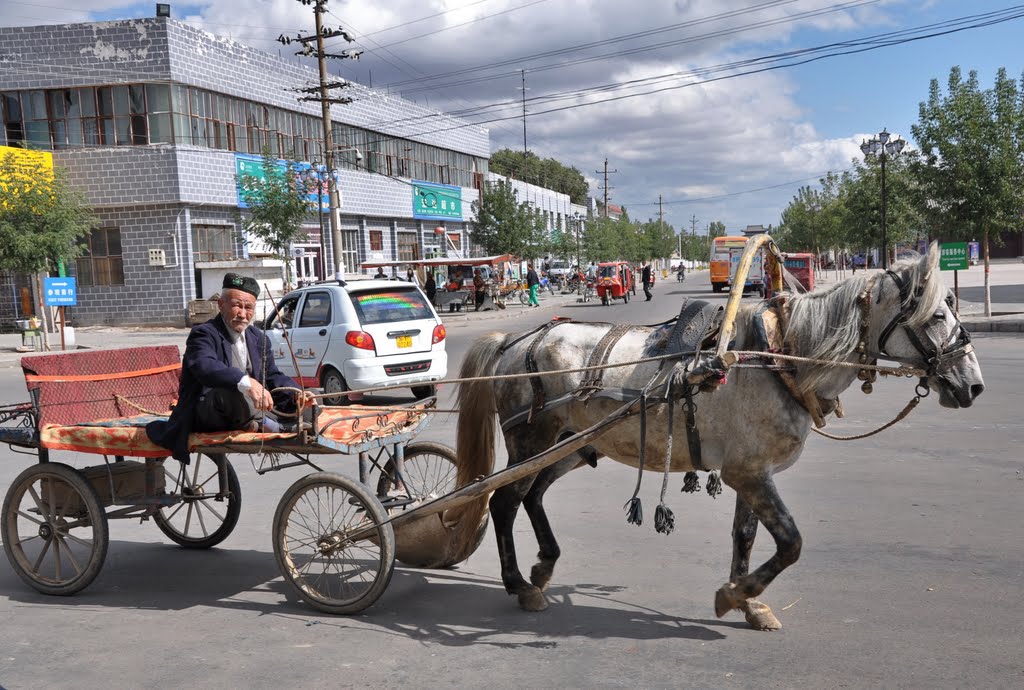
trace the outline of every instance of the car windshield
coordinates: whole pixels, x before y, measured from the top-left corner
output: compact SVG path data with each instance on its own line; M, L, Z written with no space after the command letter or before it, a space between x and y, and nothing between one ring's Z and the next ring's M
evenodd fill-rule
M616 265L600 266L599 269L599 276L603 278L614 278L618 277L617 267Z
M434 317L422 293L413 286L402 288L389 288L361 291L351 293L352 302L361 324L368 325L425 319L433 319Z

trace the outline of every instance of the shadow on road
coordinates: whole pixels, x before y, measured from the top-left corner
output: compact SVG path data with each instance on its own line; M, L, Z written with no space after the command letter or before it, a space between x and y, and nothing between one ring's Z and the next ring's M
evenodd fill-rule
M726 635L712 628L748 628L743 622L688 619L638 605L621 597L624 587L598 584L554 585L548 590L549 610L541 613L523 613L495 579L457 570L428 571L396 567L389 587L378 602L358 616L327 616L302 603L280 577L271 552L214 548L206 551L185 550L168 544L112 541L104 568L92 586L72 597L49 597L31 590L9 568L0 569L0 595L21 603L73 610L78 607L162 611L181 611L200 606L270 615L305 626L315 625L338 631L339 639L352 628L457 647L483 645L505 648L555 648L558 639L575 638L646 640L681 639L708 641L724 639ZM254 601L246 594L263 593L264 601ZM266 601L267 593L276 601Z

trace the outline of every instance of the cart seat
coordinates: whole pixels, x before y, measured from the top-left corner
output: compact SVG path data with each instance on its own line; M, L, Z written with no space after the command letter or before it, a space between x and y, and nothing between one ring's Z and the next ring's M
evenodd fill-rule
M38 425L40 429L48 425L73 425L96 420L135 416L141 414L167 415L177 396L181 363L177 346L169 345L108 350L80 351L22 358L22 364L26 385L39 415Z

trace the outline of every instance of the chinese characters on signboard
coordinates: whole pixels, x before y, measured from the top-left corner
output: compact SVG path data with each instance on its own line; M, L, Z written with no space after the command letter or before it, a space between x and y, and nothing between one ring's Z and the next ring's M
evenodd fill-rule
M413 200L413 218L439 220L462 220L462 187L414 181L412 186Z

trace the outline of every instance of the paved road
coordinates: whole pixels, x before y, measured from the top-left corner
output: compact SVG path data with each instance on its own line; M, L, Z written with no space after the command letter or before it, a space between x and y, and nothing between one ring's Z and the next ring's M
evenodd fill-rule
M548 492L549 511L564 552L550 590L552 605L545 613L523 614L501 589L493 538L458 569L438 572L399 568L385 596L363 615L348 618L321 616L294 599L276 572L268 534L274 508L284 489L303 473L294 469L257 478L244 455L236 459L245 499L240 525L221 549L192 553L169 545L152 523L111 522L111 548L105 568L91 589L69 599L47 598L26 589L3 561L0 567L0 685L10 688L190 685L197 687L363 686L462 687L1020 687L1024 682L1020 650L1024 629L1019 603L1024 567L1024 545L1019 534L1024 501L1019 410L1024 406L1024 353L1017 338L992 333L975 338L989 388L974 408L954 413L929 400L895 429L862 441L843 444L812 436L801 462L779 477L779 487L804 535L804 555L766 593L785 627L777 633L755 633L735 614L715 620L711 599L729 571L732 496L670 495L678 530L668 537L626 524L621 509L632 488L633 471L610 462L575 472ZM578 317L650 323L672 314L682 294L701 295L707 286L689 277L685 286L666 281L657 286L655 301L608 307L569 304L494 321L451 320L450 351L457 362L473 337L490 328L526 328L557 313ZM844 397L848 418L829 426L835 432L858 433L888 420L912 395L912 381L881 382L869 398L853 388ZM31 461L3 449L0 453L0 488ZM0 369L2 401L23 399L17 369ZM452 425L438 419L423 437L452 442ZM656 505L657 476L649 475L642 495L647 506ZM525 562L532 551L525 523L517 530ZM328 469L351 473L355 463L328 458ZM761 536L754 560L767 558L770 544Z

